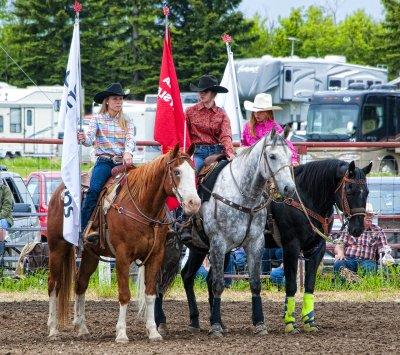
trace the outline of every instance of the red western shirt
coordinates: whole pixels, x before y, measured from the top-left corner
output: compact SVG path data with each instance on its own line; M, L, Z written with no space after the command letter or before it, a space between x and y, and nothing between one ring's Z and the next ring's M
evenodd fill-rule
M190 138L192 143L197 144L210 145L219 144L223 145L226 154L229 156L233 155L232 134L231 132L230 121L227 115L223 109L218 107L214 104L212 108L206 108L202 102L188 108L185 113Z

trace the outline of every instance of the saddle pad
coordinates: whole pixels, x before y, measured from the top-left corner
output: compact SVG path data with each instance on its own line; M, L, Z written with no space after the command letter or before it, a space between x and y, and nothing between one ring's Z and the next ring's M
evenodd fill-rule
M198 194L202 202L202 203L207 201L210 199L211 195L209 191L212 191L216 181L219 174L222 170L229 162L228 160L222 160L216 164L212 171L210 171L207 175L201 182L198 188Z

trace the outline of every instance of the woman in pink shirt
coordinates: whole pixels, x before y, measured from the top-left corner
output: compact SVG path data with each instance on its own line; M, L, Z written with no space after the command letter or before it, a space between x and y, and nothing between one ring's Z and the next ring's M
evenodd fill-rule
M252 112L250 121L245 124L242 136L242 146L250 146L256 143L274 128L277 133L282 133L283 129L274 119L273 110L282 110L281 107L272 105L272 99L271 94L261 93L256 95L254 102L246 101L244 103L245 109ZM299 165L299 157L295 147L290 141L286 141L292 153L292 165Z

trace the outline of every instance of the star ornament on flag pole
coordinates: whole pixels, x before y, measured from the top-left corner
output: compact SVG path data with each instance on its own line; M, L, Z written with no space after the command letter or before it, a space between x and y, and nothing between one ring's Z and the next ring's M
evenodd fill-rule
M228 33L227 35L226 33L222 35L221 38L225 44L230 44L232 42L232 38Z
M82 10L82 4L77 1L76 0L73 6L74 12L77 14L75 15L79 15L79 14Z
M168 6L166 5L164 5L163 8L163 13L165 17L168 17L169 15L170 10Z

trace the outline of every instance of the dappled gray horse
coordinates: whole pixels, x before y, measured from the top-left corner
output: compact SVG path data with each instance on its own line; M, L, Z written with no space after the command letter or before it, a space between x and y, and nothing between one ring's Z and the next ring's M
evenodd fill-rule
M203 203L200 212L205 234L208 238L209 244L204 243L204 237L199 235L198 229L193 228L193 236L188 261L182 271L182 275L190 309L191 324L189 329L199 328L197 307L193 287L193 282L196 272L204 259L209 248L211 266L213 270L212 277L212 285L213 299L211 307L211 334L220 337L223 333L220 310L221 295L224 289L224 262L225 254L236 247L243 246L247 254L252 298L253 325L257 334L266 334L260 294L261 288L260 278L261 262L264 245L264 229L266 222L267 212L265 207L269 201L270 188L272 184L281 195L289 196L293 194L295 187L292 177L290 167L291 153L287 146L285 139L273 131L253 146L245 149L222 170L216 181L209 201ZM156 305L156 312L161 310L161 324L164 317L161 308L161 298Z
M211 319L212 334L216 336L222 336L221 316L220 309L221 295L224 289L224 264L225 254L236 247L243 246L247 255L249 274L249 279L252 296L253 325L256 327L255 332L261 334L266 332L260 294L261 288L260 276L261 262L264 246L264 230L267 214L265 207L267 201L266 188L271 178L279 193L285 196L293 195L295 187L291 172L291 153L284 138L273 132L251 147L246 149L234 159L219 175L209 201L203 204L200 211L203 221L205 233L210 241L210 262L213 269L212 280L212 290L214 298L212 306ZM244 214L243 209L247 209Z

